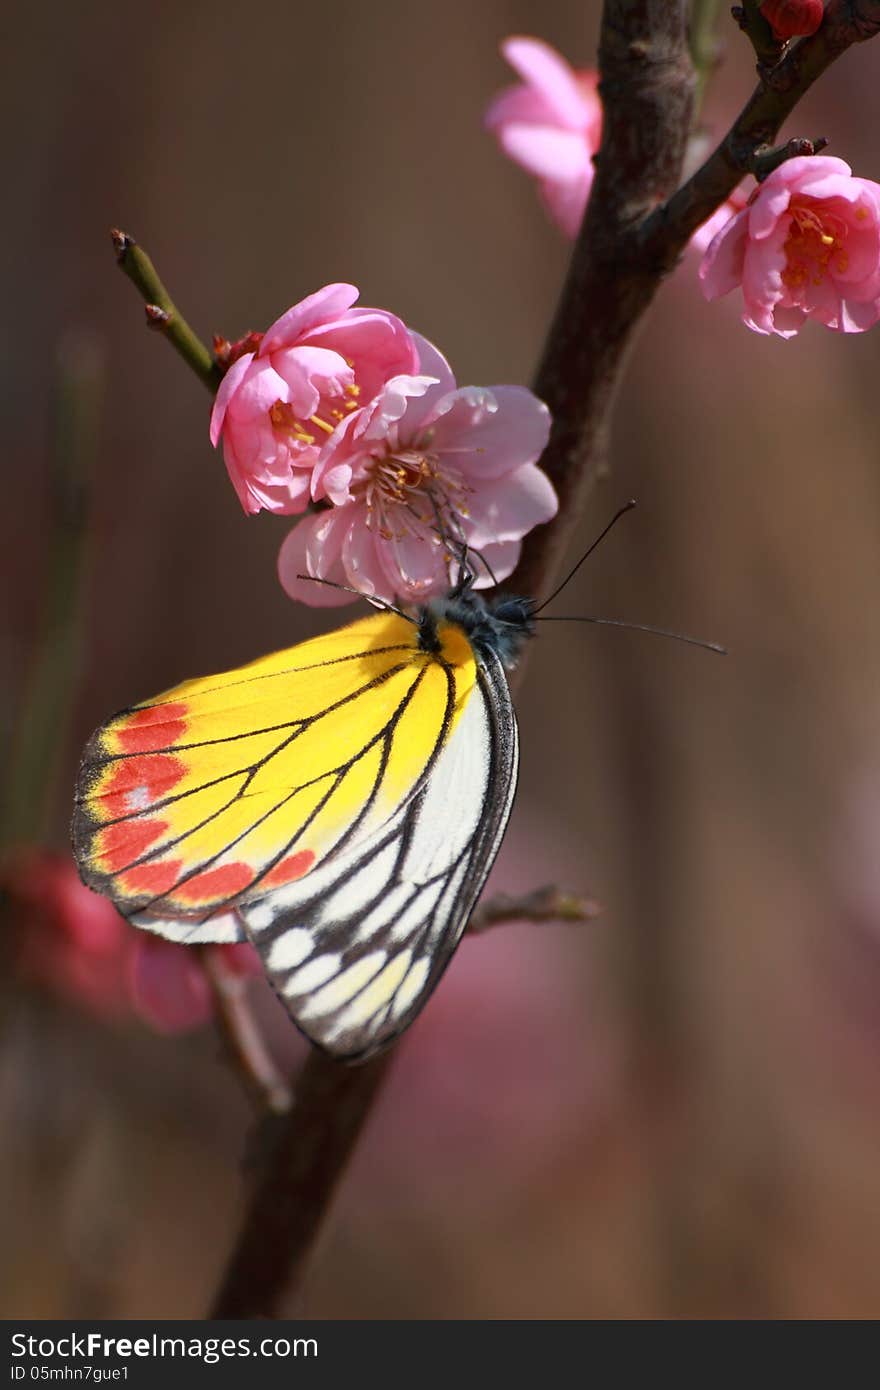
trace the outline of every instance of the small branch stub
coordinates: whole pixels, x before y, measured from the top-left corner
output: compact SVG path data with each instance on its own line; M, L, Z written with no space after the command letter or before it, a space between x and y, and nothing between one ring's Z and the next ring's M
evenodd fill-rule
M152 304L147 304L145 307L145 314L148 327L162 331L167 328L171 321L171 315L159 306Z
M820 137L814 140L803 138L793 138L783 145L775 147L760 147L753 152L751 171L757 180L762 181L777 168L794 157L811 157L821 152L828 144L827 138Z
M472 913L467 930L469 934L481 933L494 926L520 921L540 923L581 923L597 917L602 911L601 905L593 899L584 898L548 885L521 896L499 894L479 903Z
M731 15L752 45L756 56L759 75L762 75L776 66L785 53L786 42L775 35L770 23L764 16L759 0L745 0L744 5L731 7Z

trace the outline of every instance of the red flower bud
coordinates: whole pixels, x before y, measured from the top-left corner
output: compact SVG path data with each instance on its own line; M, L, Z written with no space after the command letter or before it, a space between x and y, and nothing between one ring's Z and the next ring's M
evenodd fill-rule
M264 335L262 332L251 331L244 335L241 339L231 342L220 335L213 335L213 348L215 359L224 371L246 353L255 352L258 348Z
M813 34L819 27L823 19L824 7L823 0L764 0L760 7L760 12L769 23L777 40L784 42L794 37Z

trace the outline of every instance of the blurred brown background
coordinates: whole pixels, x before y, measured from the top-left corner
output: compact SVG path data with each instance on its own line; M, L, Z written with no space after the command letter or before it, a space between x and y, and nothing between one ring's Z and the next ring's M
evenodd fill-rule
M596 491L577 544L582 547L629 494L640 502L555 609L667 624L728 643L727 660L634 634L556 625L540 637L519 702L524 747L521 794L494 884L520 890L550 879L599 897L606 911L585 928L518 926L464 944L437 996L407 1039L321 1246L303 1313L317 1317L876 1316L880 1309L880 637L880 467L876 389L880 331L846 339L812 324L790 344L749 334L732 302L705 304L689 257L664 291L641 338L618 406L611 477ZM87 341L106 361L81 676L53 814L54 843L63 846L79 747L110 711L190 675L236 663L321 629L336 618L293 607L273 577L283 520L244 517L207 438L208 395L164 343L144 331L137 295L114 268L107 230L116 223L140 239L197 330L239 336L329 280L346 279L440 344L463 383L529 380L568 256L523 174L503 162L479 124L485 102L508 78L496 46L510 32L540 33L580 65L594 60L598 3L356 4L153 3L138 9L89 0L76 6L24 7L6 24L2 427L7 477L0 529L4 586L2 714L12 723L38 628L47 562L49 405L56 354ZM110 1028L11 983L3 997L0 1066L1 1313L5 1316L200 1316L237 1224L249 1110L210 1033L163 1040L136 1026ZM787 134L826 135L859 174L880 179L880 43L850 53L803 106ZM750 56L726 19L724 61L704 112L716 134L750 89ZM298 1057L299 1042L265 1000L278 1053Z

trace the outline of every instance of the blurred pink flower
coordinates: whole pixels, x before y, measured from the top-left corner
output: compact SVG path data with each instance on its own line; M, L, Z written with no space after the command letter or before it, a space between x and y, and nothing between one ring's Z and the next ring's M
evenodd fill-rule
M188 1031L209 1021L214 1012L213 994L196 952L184 946L138 930L130 948L127 977L132 1006L135 1012L159 1033L174 1033ZM215 945L207 947L229 975L262 975L263 968L256 950L248 944L234 945Z
M797 333L807 318L815 318L837 332L862 332L880 319L880 184L854 177L849 166L838 158L814 156L793 158L772 172L754 193L749 204L718 232L707 251L699 271L705 296L712 301L741 286L745 309L742 320L755 331L789 338Z
M246 513L263 510L296 515L306 509L310 494L310 474L325 440L344 417L376 394L391 376L419 369L416 349L402 320L382 310L352 307L360 293L352 284L330 284L287 310L264 335L249 335L257 346L236 356L241 344L230 345L230 355L235 357L218 389L211 417L210 436L215 447L222 437L226 469Z
M502 151L537 179L541 196L554 221L569 239L574 239L580 227L592 185L594 173L593 157L600 147L602 130L602 107L598 92L598 73L592 69L575 70L551 46L535 38L513 37L501 44L503 56L525 81L504 91L491 102L485 116L485 126L495 134ZM691 245L702 254L726 221L744 206L746 194L738 189L694 235Z
M489 106L484 121L507 155L537 179L544 204L564 235L572 240L578 233L595 173L592 160L600 145L603 112L597 89L598 74L591 69L575 70L553 48L536 38L512 37L501 44L501 53L524 81L500 93Z
M70 857L34 846L9 853L0 869L0 890L11 906L18 947L17 965L21 975L76 1003L85 1010L106 1019L121 1019L135 1013L159 1032L174 1033L200 1026L211 1017L214 1005L208 984L195 953L185 946L171 943L131 927L108 900L84 886ZM256 974L263 972L258 956L251 946L212 946L230 974Z
M393 377L374 400L351 415L327 442L311 478L315 500L328 500L334 505L302 520L283 543L279 557L279 577L289 595L312 605L337 605L353 601L348 593L296 578L300 573L345 584L366 595L419 602L448 588L452 579L450 546L462 541L485 558L497 580L508 576L516 565L524 533L555 515L558 501L548 477L535 465L547 442L551 418L546 406L524 387L458 388L448 363L431 344L415 335L422 374ZM477 581L482 587L494 582L485 568Z

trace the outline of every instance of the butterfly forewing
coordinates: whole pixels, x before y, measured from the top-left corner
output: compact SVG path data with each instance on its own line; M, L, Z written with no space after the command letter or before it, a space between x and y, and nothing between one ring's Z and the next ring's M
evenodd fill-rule
M473 682L473 660L448 669L418 649L414 624L384 613L224 675L186 683L109 721L89 742L81 770L73 829L75 851L86 883L110 895L127 917L163 933L165 923L190 922L190 931L173 935L192 941L230 939L228 909L252 895L288 885L312 871L344 844L368 837L415 792L436 750L453 728Z

